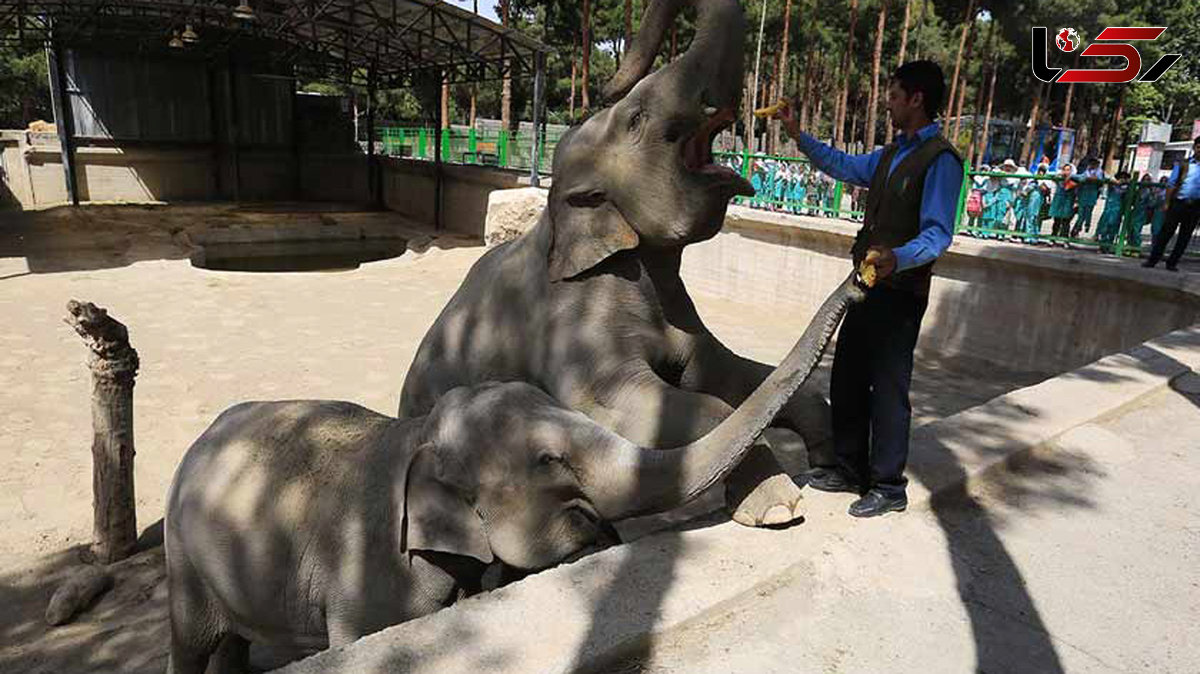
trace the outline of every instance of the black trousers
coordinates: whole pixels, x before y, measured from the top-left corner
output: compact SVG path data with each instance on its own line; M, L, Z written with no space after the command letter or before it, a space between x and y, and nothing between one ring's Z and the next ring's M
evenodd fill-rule
M910 386L913 367L913 354L928 299L908 291L881 286L869 291L867 299L849 309L839 330L831 378L831 396L834 452L838 466L847 476L863 485L893 495L904 494L907 481L903 474L908 455L911 421Z
M1200 200L1183 201L1175 200L1169 208L1158 236L1154 238L1148 263L1154 265L1160 260L1169 242L1178 228L1178 237L1171 253L1167 259L1167 266L1175 267L1187 248L1198 222L1200 218Z

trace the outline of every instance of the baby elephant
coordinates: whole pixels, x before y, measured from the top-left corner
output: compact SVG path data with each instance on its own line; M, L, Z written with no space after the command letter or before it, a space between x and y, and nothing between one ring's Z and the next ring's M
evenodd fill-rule
M185 453L168 494L165 530L172 640L169 673L202 674L220 646L215 672L243 671L250 640L314 650L340 645L386 627L435 611L480 590L483 571L494 559L524 571L547 568L594 544L612 520L676 508L722 479L736 465L793 392L811 373L848 303L862 297L850 279L826 303L784 363L732 415L699 440L677 449L641 449L525 383L490 383L448 391L426 417L398 420L343 401L254 402L239 404L222 413Z

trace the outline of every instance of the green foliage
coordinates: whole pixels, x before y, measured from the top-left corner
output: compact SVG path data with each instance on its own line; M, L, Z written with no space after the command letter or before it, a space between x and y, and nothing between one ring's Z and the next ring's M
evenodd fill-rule
M54 121L50 97L46 58L42 50L16 50L5 47L0 49L0 129L25 128L30 122L38 120Z

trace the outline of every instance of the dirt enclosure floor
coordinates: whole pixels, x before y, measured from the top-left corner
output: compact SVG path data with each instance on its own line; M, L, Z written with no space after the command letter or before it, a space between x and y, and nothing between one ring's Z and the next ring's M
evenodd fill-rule
M481 242L420 231L389 213L363 213L333 208L287 207L174 206L170 207L98 207L0 215L0 381L0 447L6 468L0 481L0 673L162 672L165 668L167 637L159 523L168 484L183 451L222 409L244 400L302 398L351 400L383 413L395 413L402 381L422 336L483 249ZM141 554L116 566L117 586L70 625L48 629L41 620L51 593L71 568L86 560L91 526L90 379L83 342L63 321L67 300L94 301L127 325L142 362L135 389L136 486L139 526L145 529ZM267 238L314 231L320 236L403 236L410 246L402 256L343 271L294 273L217 272L193 267L188 258L196 241L213 232L243 232L252 228ZM915 373L913 401L917 424L940 418L1047 377L1049 373L1005 372L995 364L924 358ZM768 308L697 296L696 303L711 329L736 351L770 363L778 362L802 332L807 317L780 315ZM828 358L815 378L827 382Z

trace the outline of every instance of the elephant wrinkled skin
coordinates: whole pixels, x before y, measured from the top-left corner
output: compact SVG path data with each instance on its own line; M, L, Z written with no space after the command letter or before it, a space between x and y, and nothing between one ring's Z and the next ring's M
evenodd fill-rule
M164 526L171 626L170 674L243 671L250 640L314 650L344 644L385 627L426 614L481 590L484 571L494 560L523 571L550 567L600 542L612 520L677 508L723 478L752 448L757 437L814 368L849 303L864 297L851 277L832 295L787 358L735 412L698 440L672 449L643 449L523 382L489 383L447 391L428 415L400 421L344 401L245 402L222 413L185 453L168 494Z
M754 191L737 173L712 163L711 139L733 121L741 90L744 20L737 0L693 0L697 7L696 38L683 56L646 77L664 33L685 0L657 0L648 7L642 29L607 92L620 100L564 135L555 152L549 202L538 224L519 239L494 248L477 262L424 339L405 380L399 407L400 417L424 415L447 390L488 380L523 380L538 385L562 403L637 444L650 447L676 446L701 436L738 406L770 372L772 367L738 356L717 340L702 322L679 275L683 247L715 236L722 224L730 198ZM799 518L800 489L785 475L768 448L759 445L726 482L726 495L735 520L747 525L784 523ZM788 403L774 424L797 431L812 449L829 435L828 405L821 394L803 390Z

